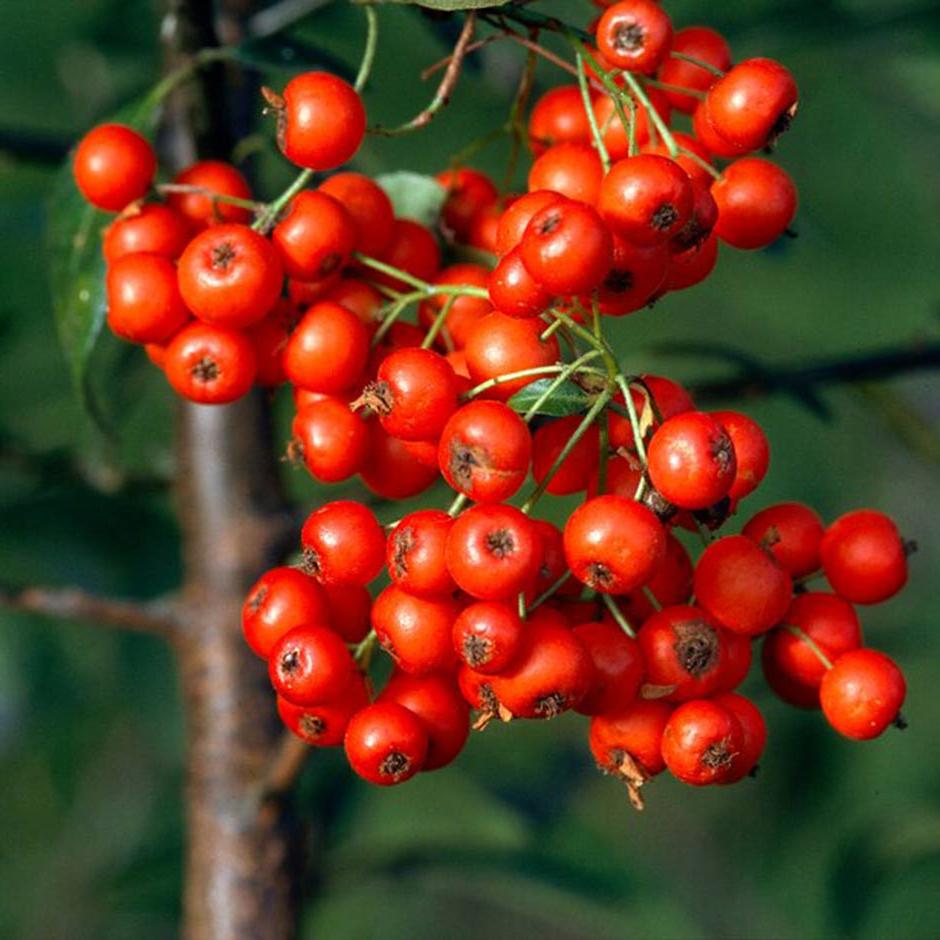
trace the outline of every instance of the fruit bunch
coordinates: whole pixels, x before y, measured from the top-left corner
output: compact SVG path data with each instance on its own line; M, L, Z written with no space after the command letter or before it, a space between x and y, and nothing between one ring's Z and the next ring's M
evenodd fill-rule
M76 181L93 205L122 213L105 234L110 327L120 336L143 345L178 393L200 403L228 403L257 385L292 385L296 410L287 454L322 484L358 477L382 500L408 500L443 479L455 493L449 508L417 510L384 527L366 502L328 501L306 519L298 565L268 570L251 590L242 613L246 641L267 664L283 723L312 746L343 746L355 772L385 786L452 762L474 728L499 720L548 719L570 710L590 717L589 744L600 769L619 775L639 808L643 783L666 768L689 784L731 783L754 772L767 732L758 706L736 691L750 671L753 642L760 637L766 682L786 703L821 710L834 729L851 738L872 738L897 721L905 690L903 674L886 655L864 647L855 605L886 601L906 583L908 546L889 518L870 509L849 513L827 527L802 503L785 503L756 513L737 535L715 536L768 473L769 445L759 424L737 411L702 412L679 384L664 376L624 374L603 329L606 318L628 315L710 275L720 245L762 249L787 232L796 210L796 189L784 170L753 152L769 149L797 113L797 88L787 68L768 58L733 63L725 38L704 26L678 30L654 0L610 2L588 33L512 4L490 24L578 78L546 93L508 131L525 139L534 157L525 194L503 194L486 174L459 164L437 175L444 200L434 228L395 215L388 193L366 175L342 170L308 188L313 173L336 169L354 156L368 128L358 90L325 72L299 75L280 94L265 88L283 154L304 171L273 203L256 203L243 177L227 163L201 162L155 187L156 160L148 142L128 128L105 124L84 138L75 157ZM544 496L584 495L561 529L535 513ZM369 671L377 646L395 663L392 677L376 696ZM573 64L527 37L554 29L571 43ZM705 543L696 562L685 545L692 535ZM810 581L825 576L831 591L808 591ZM684 131L672 127L679 115L692 115ZM524 75L513 113L527 97Z

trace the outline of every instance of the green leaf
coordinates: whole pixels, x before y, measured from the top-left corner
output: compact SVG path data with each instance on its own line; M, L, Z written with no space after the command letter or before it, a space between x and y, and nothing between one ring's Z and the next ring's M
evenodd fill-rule
M102 233L113 217L96 209L85 201L73 181L71 152L54 179L47 216L46 247L49 255L52 304L60 341L76 390L86 411L100 424L101 418L92 397L87 375L88 362L102 331L106 317L105 264L102 252ZM161 99L150 94L125 106L111 119L143 131L148 130Z
M384 174L376 178L376 182L385 190L392 202L396 216L410 219L430 227L436 223L446 197L446 189L432 177L406 171Z
M592 399L583 389L566 378L538 408L536 413L556 417L562 417L580 413L591 404ZM510 398L508 405L518 412L525 413L548 389L556 377L545 377L530 383Z
M511 0L379 0L379 2L387 2L402 5L413 5L446 12L452 12L466 10L475 10L500 7L506 5ZM363 0L363 2L374 2L374 0Z

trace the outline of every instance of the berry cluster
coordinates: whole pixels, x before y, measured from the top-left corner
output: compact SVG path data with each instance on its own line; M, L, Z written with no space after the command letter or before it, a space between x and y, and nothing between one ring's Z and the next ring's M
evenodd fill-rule
M715 536L768 471L769 445L758 423L736 411L705 412L669 377L623 374L602 326L709 276L721 242L744 250L766 247L786 232L796 210L796 188L782 168L751 153L771 147L796 114L797 88L788 70L769 58L733 63L723 36L702 26L677 31L654 0L609 2L588 35L514 5L502 9L521 24L561 30L573 45L577 83L554 88L535 103L523 131L534 157L524 195L501 194L487 175L459 164L437 175L446 195L436 230L395 215L387 193L364 174L340 171L308 190L311 172L337 168L354 155L367 128L358 91L334 76L312 72L293 79L281 95L266 89L282 152L305 172L272 204L254 203L245 180L230 165L203 161L154 189L156 161L148 143L127 127L99 126L82 141L75 158L76 182L94 206L122 213L105 235L110 327L120 336L143 345L180 395L206 404L231 401L257 385L292 384L296 408L288 454L323 484L359 477L381 499L408 499L443 479L457 494L449 509L413 511L384 529L365 503L334 500L313 511L303 528L301 561L263 574L244 604L243 629L250 647L266 661L284 724L310 745L344 747L353 770L374 783L391 785L452 762L467 741L472 707L477 729L494 720L551 718L570 709L590 717L590 747L600 768L620 776L640 808L642 784L665 768L689 784L733 783L755 770L767 732L759 708L735 691L750 671L753 640L762 636L766 682L786 703L821 709L833 728L850 738L873 738L898 719L906 686L891 659L863 646L855 605L884 602L906 583L908 547L889 518L870 509L847 514L826 528L809 507L788 502L757 513L738 535ZM585 495L562 529L533 514L544 495ZM395 661L392 678L374 698L369 668L377 644ZM706 544L696 563L683 543L687 531ZM807 592L809 580L825 575L832 592ZM686 132L670 128L679 114L692 115ZM368 586L384 572L388 579L373 598ZM444 266L441 241L449 252L466 259ZM515 504L531 473L533 487Z

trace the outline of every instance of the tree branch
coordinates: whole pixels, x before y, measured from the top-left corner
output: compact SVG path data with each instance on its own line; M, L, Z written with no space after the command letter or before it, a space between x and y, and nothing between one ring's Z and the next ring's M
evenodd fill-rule
M178 626L174 605L171 601L142 602L122 600L96 595L76 587L29 587L17 590L0 589L0 606L8 609L39 614L60 619L75 619L131 631L149 633L170 637L176 632Z

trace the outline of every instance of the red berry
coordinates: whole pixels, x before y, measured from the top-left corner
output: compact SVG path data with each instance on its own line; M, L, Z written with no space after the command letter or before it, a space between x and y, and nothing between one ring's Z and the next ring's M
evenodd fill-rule
M329 611L329 621L332 628L348 643L359 643L365 638L371 628L370 617L372 598L367 589L361 585L334 585L324 584L322 587Z
M610 594L626 593L647 583L654 575L665 554L665 532L655 515L643 505L616 495L603 495L590 500L578 508L567 521L564 531L565 554L572 572L576 578L593 589Z
M743 527L742 534L772 553L783 568L794 578L805 577L820 568L820 550L824 529L818 514L808 507L800 503L791 502L774 505L759 512Z
M447 567L458 586L473 597L484 600L500 600L510 598L527 588L535 579L540 562L540 542L528 517L515 507L503 504L483 504L469 508L455 520L447 537L446 548Z
M438 173L435 178L448 192L440 214L445 226L454 234L459 241L464 241L476 216L488 206L496 202L499 194L495 184L484 174L467 166L456 170L448 170Z
M153 180L156 170L156 157L150 143L130 127L119 124L103 124L92 129L80 141L73 160L73 170L76 182L85 199L99 209L115 212L122 210L130 203L145 196Z
M429 736L425 725L420 718L403 705L388 701L370 705L353 716L347 727L344 744L346 756L353 770L368 782L383 786L395 785L409 779L424 767L428 752Z
M664 284L669 266L669 253L666 245L638 245L617 236L613 240L612 266L596 291L598 306L602 314L609 316L622 316L638 310L648 303Z
M668 15L655 0L621 0L607 9L597 24L596 39L599 52L616 68L649 75L655 71L668 53L672 42L672 24Z
M456 758L466 743L469 733L469 711L454 682L439 675L417 677L400 674L393 676L379 698L378 702L393 702L405 707L420 719L428 735L427 757L421 770L430 771L447 766Z
M463 348L470 332L479 321L492 311L492 304L486 299L481 297L437 294L421 304L419 308L419 322L429 330L447 303L450 308L445 316L439 344L445 347ZM476 264L458 263L447 267L434 277L434 285L467 285L477 287L486 287L489 274L486 268Z
M533 164L528 175L528 188L530 192L541 190L553 191L570 199L591 205L597 202L603 177L603 168L596 150L587 143L560 143L548 148Z
M864 648L848 652L839 657L825 675L820 686L820 701L824 715L835 730L844 736L858 740L867 740L877 737L891 724L897 720L906 695L906 684L903 674L893 660L880 651Z
M274 228L271 237L279 255L286 275L304 281L322 282L331 277L338 277L341 270L347 263L354 248L357 235L353 220L342 204L333 197L320 191L303 191L293 198L286 215Z
M724 643L722 651L722 659L716 691L722 693L734 691L744 682L750 670L753 654L751 637L725 629L722 636Z
M720 33L706 27L692 26L677 31L673 36L672 51L682 53L704 62L721 71L727 71L731 66L731 50L726 40ZM712 72L695 64L676 58L668 58L660 67L658 77L665 84L704 92L714 85L716 78ZM673 107L691 115L698 103L698 98L669 90L665 93Z
M670 379L656 375L642 374L632 387L632 397L638 415L642 418L645 409L649 408L652 413L652 427L658 427L662 422L676 415L695 410L695 405L690 395L682 386ZM635 452L635 442L631 423L628 417L612 411L608 413L610 445L612 449L625 449L631 452ZM613 399L618 405L625 406L625 400L621 392Z
M292 424L292 453L300 456L311 475L322 482L334 483L347 479L359 471L367 459L369 444L368 428L359 416L353 413L345 402L336 398L326 397L319 401L307 404L297 412Z
M278 255L269 241L246 226L235 224L223 224L206 229L190 242L180 259L178 267L179 288L187 307L198 317L208 323L236 328L243 328L261 320L273 306L281 293L282 271Z
M599 430L593 424L577 442L548 483L547 492L557 495L565 495L585 490L598 465L599 445ZM533 460L533 476L537 483L542 482L581 422L583 416L573 415L560 418L542 425L532 437Z
M252 192L244 176L234 167L222 161L206 160L193 164L178 174L172 183L181 187L192 188L197 191L170 192L167 198L168 205L187 220L191 229L198 230L214 224L225 223L249 223L252 215L250 208L211 198L215 196L231 197L242 200L252 200Z
M449 597L423 598L412 595L393 584L383 590L376 599L371 614L372 625L380 643L404 672L422 676L431 672L452 671L457 663L452 644L452 628L458 612L458 603Z
M170 384L179 395L193 401L208 404L223 404L240 398L250 390L256 373L257 359L252 343L243 333L224 327L194 322L179 331L167 347L164 362L164 370Z
M664 730L662 742L662 756L669 770L681 781L696 786L727 782L735 775L738 761L744 749L744 734L739 720L731 709L712 700L693 700L680 705L671 715Z
M319 185L319 191L332 197L346 208L356 233L355 249L373 257L382 256L391 242L394 226L394 213L391 201L383 189L367 176L353 172L341 172L331 176Z
M621 119L613 99L610 95L602 94L595 97L593 109L598 128L602 130L603 140L609 156L613 160L619 160L629 156L629 131ZM649 142L651 123L645 106L639 104L634 97L635 114L634 135L637 146L641 148ZM670 104L664 93L654 88L647 88L646 93L653 107L668 126L671 115ZM629 116L629 109L625 107L625 113Z
M322 583L328 585L365 585L377 575L383 566L385 550L385 539L383 531L371 510L363 504L348 500L329 502L311 513L304 524L301 535L304 551L304 566Z
M143 252L162 256L173 261L181 254L189 240L189 230L183 217L164 205L153 203L142 205L134 204L118 217L105 231L103 242L103 252L106 262L110 265L123 256Z
M317 170L329 170L344 164L354 156L364 137L366 125L366 114L359 94L346 82L337 76L323 72L307 72L293 78L283 90L284 120L282 151L289 160L299 166Z
M263 659L267 659L274 645L288 632L294 628L308 623L325 625L331 622L328 602L320 585L299 570L289 567L277 567L265 572L250 590L242 608L242 626L246 641L253 651Z
M608 622L589 622L576 625L571 632L582 643L594 666L594 680L589 691L574 708L583 715L595 715L618 711L626 707L636 698L644 677L644 661L637 641L626 635L620 627Z
M649 582L645 591L635 591L623 600L623 606L628 618L637 623L642 623L654 614L656 610L646 595L651 594L662 608L686 604L691 594L693 567L688 553L679 541L672 533L667 531L664 557L654 576Z
M429 229L409 219L395 219L392 228L392 236L385 252L381 257L382 261L415 277L427 281L433 281L441 266L441 253L436 239ZM395 290L406 292L412 290L411 286L392 276L369 270L369 279Z
M157 254L135 253L122 256L108 267L106 280L108 325L116 335L135 343L166 343L185 325L189 317L176 283L176 269L171 261Z
M309 745L319 747L334 747L342 745L346 729L353 715L370 704L366 682L357 675L341 697L333 701L317 705L304 707L295 705L278 695L277 702L278 713L286 727Z
M682 168L669 158L656 155L643 154L616 162L604 179L599 195L598 209L613 233L637 244L659 244L667 242L681 231L691 218L694 204L694 193L690 178Z
M716 267L718 255L718 238L713 232L702 245L670 256L666 281L662 292L679 291L695 286L707 278Z
M532 217L549 205L557 201L563 201L565 197L556 192L547 190L538 190L522 195L507 207L500 218L497 234L496 248L499 255L505 255L518 246Z
M369 454L360 473L363 482L370 491L384 499L393 500L407 499L424 491L439 478L437 465L430 466L413 454L414 443L401 441L388 435L379 423L374 421L369 423Z
M733 411L718 411L712 413L712 417L720 423L731 439L736 459L736 470L733 483L728 493L733 505L756 489L766 475L770 457L769 445L766 436L758 423L742 413Z
M792 596L792 583L788 574L781 568L772 555L741 535L721 538L709 545L699 559L694 576L694 593L698 604L718 622L732 631L754 636L765 632L781 621L789 606Z
M575 83L551 88L537 100L530 114L528 125L529 146L537 157L549 147L559 143L588 143L591 138L591 129L584 107L580 89Z
M460 659L477 672L484 674L500 673L510 666L520 646L525 626L513 606L505 603L484 601L471 604L460 613L453 626L452 636L454 647Z
M741 727L743 738L741 751L735 759L732 774L721 783L734 783L749 775L755 768L765 748L767 737L767 727L761 712L750 699L735 693L727 693L714 698L715 703L729 710L737 719Z
M408 514L395 526L388 539L386 553L386 563L391 580L402 589L417 596L430 598L449 595L454 591L456 586L447 569L444 554L446 539L453 521L447 513L440 510L429 509Z
M674 707L661 700L649 700L637 699L618 711L592 717L590 728L590 748L599 768L609 773L622 774L628 781L637 768L643 776L652 777L662 772L666 765L662 758L662 735ZM634 768L624 764L627 757L640 766Z
M714 231L721 240L739 249L759 249L771 244L784 234L795 216L797 205L797 191L792 179L783 169L764 159L750 157L736 161L725 168L720 179L713 184L712 193L718 206L719 214Z
M648 449L648 473L655 488L666 500L683 509L703 509L715 504L728 494L735 478L737 464L731 437L715 418L703 412L688 411L668 419L654 433Z
M862 509L845 514L827 528L820 546L822 566L829 583L837 593L853 603L873 604L885 601L900 591L906 583L908 575L906 547L894 522L885 514L872 510Z
M369 333L362 321L345 307L331 301L321 301L310 308L293 331L284 353L284 367L289 380L301 388L326 394L342 393L354 387L362 378L369 357Z
M515 247L499 261L489 277L487 287L493 307L502 314L515 318L526 319L540 316L552 302L552 295L546 287L532 275L525 265L520 248Z
M357 674L357 667L343 640L328 627L312 624L307 624L293 628L282 636L272 647L268 661L270 679L278 695L295 705L306 706L322 704L338 698L344 693Z

